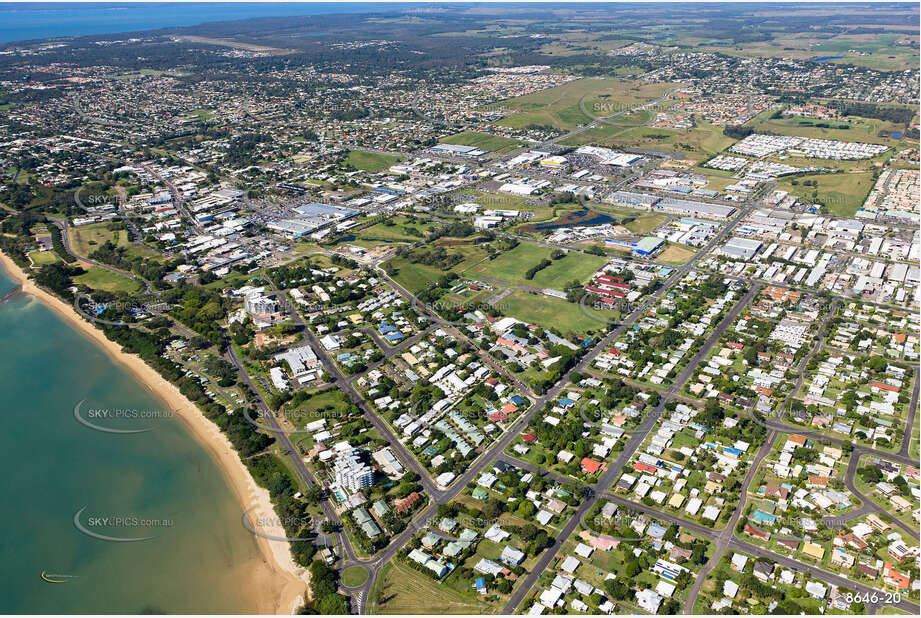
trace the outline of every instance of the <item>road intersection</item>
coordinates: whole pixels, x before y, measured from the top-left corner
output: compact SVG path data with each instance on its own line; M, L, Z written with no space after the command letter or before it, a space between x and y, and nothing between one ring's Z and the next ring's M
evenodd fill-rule
M416 515L405 530L393 538L386 548L370 558L357 558L344 532L338 539L345 552L340 567L362 566L369 570L369 578L360 586L347 589L353 599L353 611L366 614L379 571L421 530L431 522L439 505L448 503L494 461L503 460L525 469L532 468L504 453L535 415L560 396L572 372L586 372L594 358L629 328L690 271L701 257L709 254L755 207L747 202L739 212L691 261L677 268L658 290L651 294L601 340L545 394L532 397L533 403L529 410L510 425L498 440L489 447L447 488L436 486L425 470L392 432L388 424L369 408L352 384L357 376L346 377L325 353L321 355L324 368L335 386L345 392L425 487L430 504ZM741 500L727 525L718 531L686 521L659 510L612 495L608 492L624 467L652 430L668 402L682 399L681 389L725 331L754 299L764 284L754 282L663 395L658 406L645 417L620 454L593 486L585 487L586 498L577 508L535 566L515 590L503 609L503 613L514 613L588 512L602 497L682 526L714 542L717 547L712 558L697 576L684 607L685 613L692 613L695 599L709 570L713 568L726 550L731 549L772 559L777 563L807 570L816 579L862 592L875 590L815 567L810 567L734 537L735 526L742 514L745 502ZM461 330L424 305L418 298L387 275L381 268L379 276L434 324L400 346L380 345L386 357L371 366L378 366L436 327L441 328L459 340L469 341ZM815 435L785 424L776 417L765 421L769 434L746 474L741 492L744 497L757 469L766 456L779 433L799 433L832 443L841 442L820 434ZM907 439L901 452L892 454L856 445L847 476L851 490L858 455L871 455L909 463ZM319 351L323 349L294 309L288 305L292 318L303 327L304 339ZM523 392L531 391L474 345L482 360L514 381ZM290 447L300 475L312 478L294 448ZM918 383L916 379L909 423L909 436L916 409ZM883 510L855 492L864 503L860 510ZM331 520L339 521L331 504L326 502L324 509ZM917 611L917 605L904 600L899 607L908 611ZM821 337L808 357L820 349ZM561 482L566 478L543 471ZM271 419L271 413L265 408L262 413ZM828 320L827 316L820 328L820 334Z
M266 280L277 293L291 319L301 328L303 341L319 352L320 360L332 386L344 392L423 486L430 504L415 515L407 528L391 539L389 545L372 557L358 557L342 527L336 509L328 499L321 504L326 517L337 524L336 540L342 551L338 567L362 566L370 571L367 580L359 586L344 589L352 596L354 613L366 613L380 569L432 521L439 506L450 502L497 459L570 483L575 481L535 468L504 453L514 440L528 425L532 418L560 396L573 372L586 373L595 357L628 329L731 233L757 206L757 196L752 196L726 225L685 264L674 269L671 276L641 302L572 367L545 393L538 396L469 340L460 327L448 321L377 267L377 275L432 324L399 345L390 346L367 330L385 356L356 375L346 377L321 346L285 293ZM521 392L529 394L533 403L527 411L508 426L502 435L447 487L438 486L382 418L372 410L353 385L357 378L393 357L436 329L440 328L458 340L469 343L482 362L515 384ZM729 548L760 556L810 572L816 579L862 592L874 589L817 568L807 566L734 537L734 530L742 514L746 500L741 500L724 529L715 530L681 519L662 511L609 494L611 488L626 464L649 435L669 402L687 399L680 391L723 334L765 285L755 280L709 337L633 433L616 460L602 474L594 485L583 487L585 497L531 571L515 589L502 612L514 613L562 547L599 499L604 498L677 524L716 543L714 555L698 574L686 599L684 613L690 613L706 576ZM299 477L309 486L323 486L314 477L267 405L259 396L241 362L230 349L228 355L256 396L261 416L276 435L285 453L289 456ZM769 433L744 477L741 494L744 499L754 475L780 433L796 433L837 445L843 441L783 424L779 416L763 421ZM864 504L852 516L884 511L852 487L859 456L873 456L910 464L907 438L898 454L855 445L845 483ZM906 435L910 436L917 408L918 380L916 376ZM802 366L821 348L821 333L832 314L831 310L819 328L820 336ZM903 600L899 608L917 612L917 605ZM802 386L801 374L790 397ZM575 132L584 131L603 119L599 119Z

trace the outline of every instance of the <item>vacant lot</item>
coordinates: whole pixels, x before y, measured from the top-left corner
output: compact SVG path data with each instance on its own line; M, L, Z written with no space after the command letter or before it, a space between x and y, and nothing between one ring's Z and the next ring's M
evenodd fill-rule
M583 284L607 261L604 257L573 251L558 260L553 260L551 265L537 273L529 283L534 286L562 290L568 282L576 280Z
M415 242L423 239L424 232L431 228L434 224L413 220L404 216L397 216L388 220L363 229L353 234L358 239L370 241L401 242Z
M544 288L562 289L566 283L573 280L584 281L606 262L604 257L572 252L556 260L551 260L551 265L537 272L531 280L525 278L526 272L544 259L549 259L554 249L533 243L522 242L515 248L502 254L494 260L481 263L469 272L469 276L483 276L504 281L512 285L523 284Z
M814 200L819 203L824 204L829 212L839 216L853 216L863 203L873 184L873 172L847 172L837 174L811 175L781 181L778 187L802 198L807 202ZM815 183L815 186L803 184L806 182Z
M541 259L548 258L551 252L549 248L537 244L522 242L512 250L503 252L495 259L483 262L466 274L473 276L483 276L500 280L513 285L526 282L524 275L525 271L538 263Z
M607 319L603 312L597 312L585 307L556 298L518 290L499 302L503 314L531 323L536 324L546 329L555 329L565 335L583 335L591 331L598 331L604 326Z
M689 129L675 129L644 127L631 128L604 124L600 126L562 141L561 144L575 146L590 143L617 148L631 147L682 153L687 158L700 162L725 149L737 140L724 136L721 128L699 121L696 127Z
M372 153L361 151L350 151L347 158L347 162L356 169L371 172L377 172L390 167L398 162L400 158L395 156L377 153Z
M517 111L504 119L498 124L519 128L534 125L549 125L563 131L570 131L599 117L607 116L642 102L656 98L674 85L668 84L648 84L618 79L603 79L585 78L542 91L504 101L499 104Z
M439 267L410 262L407 258L399 256L392 258L388 263L397 269L397 273L393 275L393 279L408 290L415 293L429 286L429 284L436 281L443 275L449 272L461 273L483 259L485 252L482 248L474 245L457 245L446 247L448 254L459 254L465 259L449 270L443 270Z
M638 217L634 220L623 225L635 234L644 234L649 232L665 222L669 218L663 215L643 215Z
M726 46L727 40L709 40L691 37L681 37L681 43L700 46L698 50L716 52L739 56L760 56L808 59L825 56L843 56L843 59L829 59L831 63L842 63L882 70L903 70L917 67L919 60L916 46L898 46L892 44L904 35L885 33L869 33L865 34L836 34L832 39L825 36L778 36L766 41L760 41ZM721 41L722 45L712 45ZM858 55L859 52L869 55Z
M129 244L127 230L112 231L107 229L108 223L95 224L71 228L68 231L71 247L78 255L87 256L108 241L113 241L118 246L123 247Z
M845 120L820 120L800 117L780 118L773 119L760 117L748 125L758 132L782 135L790 135L811 138L884 144L890 146L895 146L899 142L887 137L881 137L877 134L881 131L892 132L902 132L905 127L894 123L852 116ZM818 124L828 124L828 128L816 126Z
M440 139L440 143L452 144L470 146L495 153L502 154L512 152L524 146L521 142L505 137L469 131L467 131Z
M658 257L657 261L662 262L667 264L678 265L684 264L690 260L695 254L693 250L683 245L670 243Z
M391 614L480 614L480 604L466 599L455 591L436 582L432 579L397 562L391 562L384 567L379 574L369 600L369 609L374 613Z

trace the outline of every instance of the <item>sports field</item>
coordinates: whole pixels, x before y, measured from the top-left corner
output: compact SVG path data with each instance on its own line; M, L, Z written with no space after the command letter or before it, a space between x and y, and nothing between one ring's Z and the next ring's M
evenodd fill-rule
M28 256L33 265L37 268L46 265L58 262L60 259L54 251L43 251L34 250L29 252Z

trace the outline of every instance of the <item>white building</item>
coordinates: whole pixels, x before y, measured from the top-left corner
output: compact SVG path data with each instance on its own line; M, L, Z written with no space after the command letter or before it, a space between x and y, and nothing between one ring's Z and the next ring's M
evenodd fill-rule
M338 455L333 468L333 472L336 483L342 487L352 492L356 492L373 484L373 471L369 465L362 462L358 455L358 450L350 447L345 442L345 448L340 450L337 444Z
M637 605L645 611L651 614L656 614L662 601L662 597L657 593L649 588L636 592Z

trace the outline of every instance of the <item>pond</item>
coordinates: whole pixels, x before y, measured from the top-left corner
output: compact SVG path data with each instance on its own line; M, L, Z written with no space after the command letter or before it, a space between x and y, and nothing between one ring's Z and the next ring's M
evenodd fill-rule
M607 223L616 223L616 219L606 214L595 211L585 210L568 213L554 221L526 226L527 231L539 231L552 230L569 227L601 225Z

